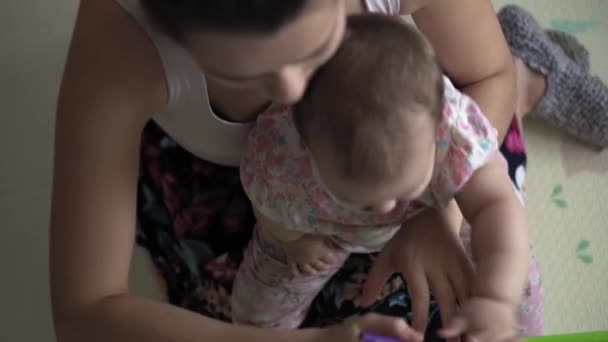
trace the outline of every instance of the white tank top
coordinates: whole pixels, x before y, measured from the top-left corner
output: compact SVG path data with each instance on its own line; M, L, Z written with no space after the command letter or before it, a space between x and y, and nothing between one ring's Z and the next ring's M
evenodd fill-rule
M167 83L168 95L168 104L164 111L155 115L154 119L176 142L196 156L214 163L227 166L238 166L251 123L234 123L222 119L214 113L211 107L207 92L207 86L204 74L189 52L181 45L166 34L155 27L146 15L140 4L140 0L116 0L135 20L147 34L156 47L163 66ZM385 13L394 15L399 13L399 0L364 0L364 5L369 12Z

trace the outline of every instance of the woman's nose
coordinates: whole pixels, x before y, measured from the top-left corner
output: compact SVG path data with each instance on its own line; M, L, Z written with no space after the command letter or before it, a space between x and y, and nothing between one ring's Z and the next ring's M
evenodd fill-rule
M283 104L293 104L300 100L306 89L309 79L310 73L304 66L287 66L277 73L277 74L273 79L270 89L273 100L275 102Z

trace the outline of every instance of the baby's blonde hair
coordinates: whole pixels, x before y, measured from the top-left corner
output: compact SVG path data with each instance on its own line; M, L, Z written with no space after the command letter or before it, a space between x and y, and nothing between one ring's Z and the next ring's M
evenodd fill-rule
M430 44L417 30L400 19L378 15L367 14L349 17L346 36L335 56L315 74L302 100L294 108L294 122L303 140L309 145L312 139L322 139L330 148L341 176L354 180L396 176L402 171L407 159L405 149L407 144L413 142L412 130L404 129L415 119L430 120L434 128L439 121L443 105L443 86L442 73Z

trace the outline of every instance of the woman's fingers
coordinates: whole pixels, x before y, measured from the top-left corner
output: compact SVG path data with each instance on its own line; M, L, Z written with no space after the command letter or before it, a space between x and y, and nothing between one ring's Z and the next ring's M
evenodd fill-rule
M445 274L438 274L429 276L429 282L432 293L438 304L440 310L442 323L445 325L452 320L457 310L456 296L452 285Z
M366 281L363 288L361 297L358 300L360 306L365 307L369 307L374 303L388 279L395 272L390 263L386 253L381 253L374 262L371 269L368 274Z
M473 265L470 259L466 256L462 256L459 263L458 267L450 267L450 271L448 275L449 280L451 283L458 303L464 303L470 296L471 281L472 281L474 274L474 270Z
M421 334L409 327L403 319L399 318L375 314L369 314L362 317L358 322L358 330L359 335L366 333L372 333L378 335L397 338L403 341L413 342L414 341L422 341L423 337Z
M430 303L430 293L429 286L426 275L421 265L413 263L410 268L402 270L403 277L405 277L412 304L412 327L417 331L421 333L425 333L428 318L428 314Z

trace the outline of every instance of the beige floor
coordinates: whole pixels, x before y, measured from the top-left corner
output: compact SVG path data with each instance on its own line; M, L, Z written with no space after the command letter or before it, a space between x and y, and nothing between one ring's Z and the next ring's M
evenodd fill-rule
M54 106L69 37L77 4L76 0L49 1L43 0L2 0L0 4L0 102L4 111L0 118L0 223L2 235L0 239L0 268L3 274L0 283L0 341L53 341L48 297L47 243ZM562 139L558 133L533 123L527 131L532 162L529 178L529 209L533 235L542 265L547 296L547 331L552 333L604 329L608 329L608 252L606 201L608 197L608 154L590 155L587 150ZM608 34L608 0L529 0L519 2L537 14L543 23L575 33L590 47L595 71L608 80L608 49L605 38ZM138 253L133 274L133 286L136 292L152 296L159 296L150 279L145 257ZM563 193L551 197L552 192L557 192L560 184ZM562 198L567 208L560 208ZM500 5L508 1L493 1Z

